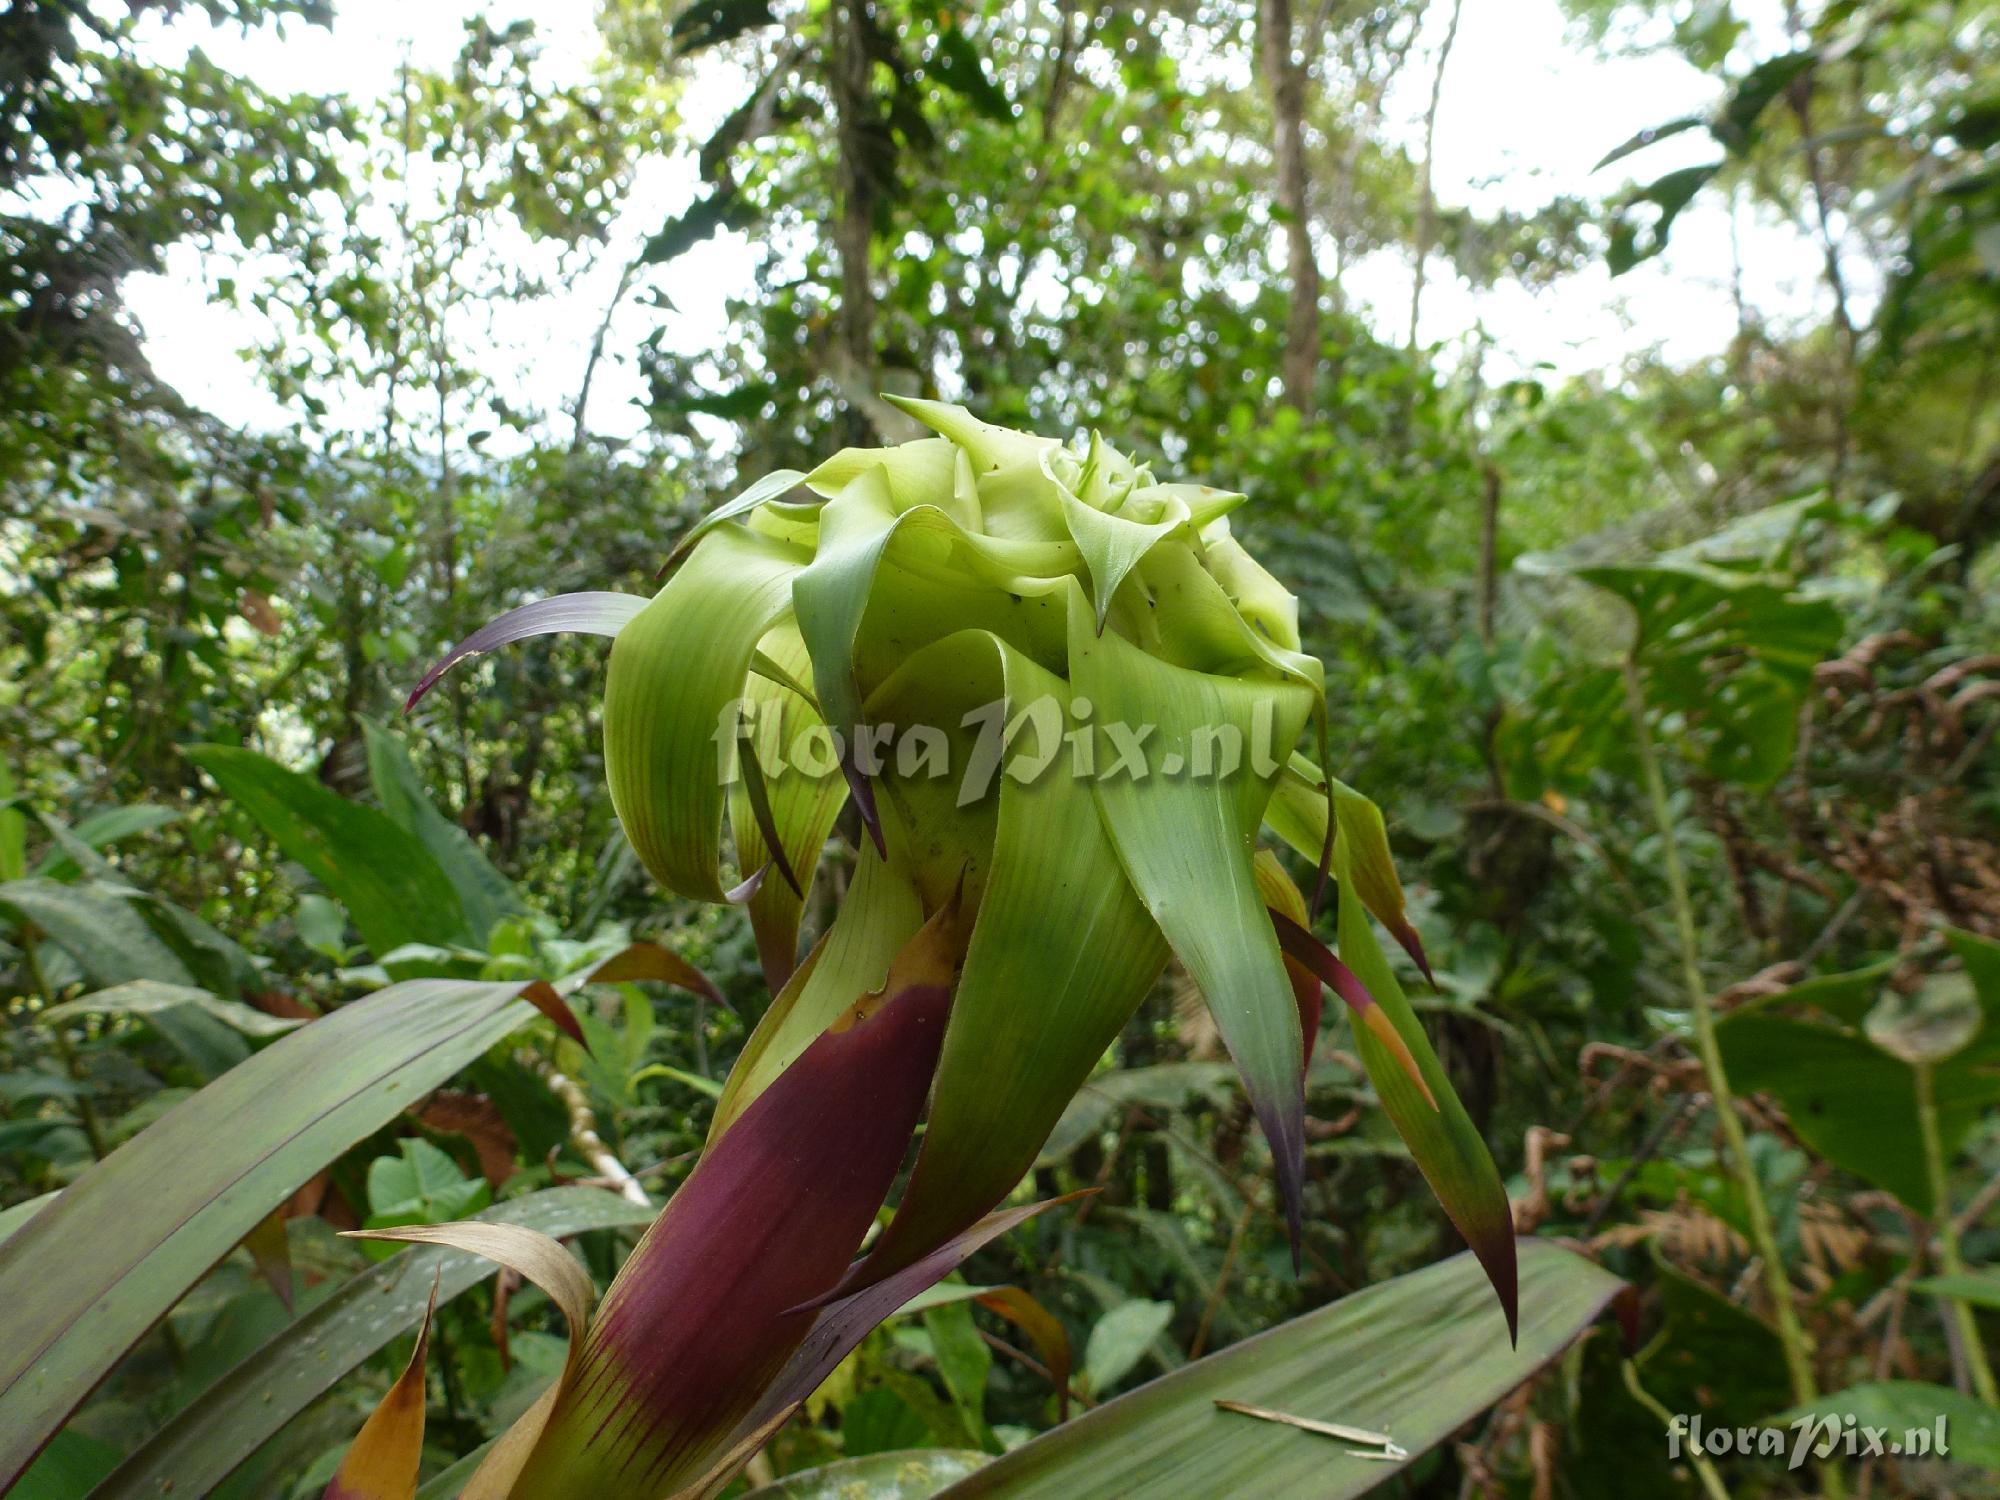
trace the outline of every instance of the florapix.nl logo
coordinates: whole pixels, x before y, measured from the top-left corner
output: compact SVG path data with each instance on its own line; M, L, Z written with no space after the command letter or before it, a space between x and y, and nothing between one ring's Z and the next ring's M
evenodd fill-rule
M1197 725L1176 737L1151 722L1131 723L1099 716L1088 698L1043 695L1024 701L1001 699L982 703L947 724L867 723L845 733L815 718L792 723L770 703L738 698L722 707L713 735L722 784L734 785L750 755L766 783L798 775L815 781L838 775L848 764L868 778L889 774L909 781L957 777L956 804L963 808L984 799L1003 776L1026 787L1051 774L1104 782L1158 778L1228 782L1246 773L1266 782L1282 768L1290 746L1280 746L1276 706L1268 700L1253 704L1248 730L1230 721Z
M1782 1459L1790 1470L1833 1458L1864 1459L1872 1457L1949 1458L1948 1418L1939 1413L1929 1424L1898 1429L1863 1424L1852 1414L1831 1413L1802 1416L1787 1424L1735 1427L1706 1424L1699 1415L1675 1414L1666 1428L1669 1459L1679 1459L1685 1454L1714 1458L1759 1456Z

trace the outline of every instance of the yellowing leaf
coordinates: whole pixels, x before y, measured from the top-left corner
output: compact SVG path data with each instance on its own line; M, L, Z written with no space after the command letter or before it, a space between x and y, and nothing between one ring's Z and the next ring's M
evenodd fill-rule
M413 1500L419 1476L426 1416L426 1357L437 1292L436 1279L412 1356L401 1375L368 1418L324 1493L324 1500Z

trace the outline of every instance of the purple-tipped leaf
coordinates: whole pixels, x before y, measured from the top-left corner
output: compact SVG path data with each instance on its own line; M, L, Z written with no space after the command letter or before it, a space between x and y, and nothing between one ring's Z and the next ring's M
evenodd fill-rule
M405 712L410 712L448 670L462 660L489 652L503 645L538 635L572 632L614 637L649 601L642 597L618 592L590 591L557 595L511 609L458 644L423 676L405 702Z

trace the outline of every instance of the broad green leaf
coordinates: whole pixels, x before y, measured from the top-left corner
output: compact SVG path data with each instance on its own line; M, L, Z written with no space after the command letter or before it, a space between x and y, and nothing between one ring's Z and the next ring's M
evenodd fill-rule
M1888 978L1901 962L1891 957L1852 972L1816 976L1774 993L1752 997L1730 1010L1730 1017L1740 1017L1757 1011L1778 1008L1806 1007L1851 1026L1858 1026L1880 998Z
M8 908L36 926L69 954L92 983L107 987L142 979L191 986L196 982L180 957L144 918L133 892L126 888L95 884L67 885L32 876L0 885L0 908Z
M136 978L49 1008L41 1013L44 1020L54 1021L87 1014L121 1014L150 1017L186 1008L194 1009L246 1036L266 1039L296 1030L303 1022L299 1019L274 1016L238 1001L224 999L197 987Z
M367 1227L373 1229L400 1223L440 1223L475 1214L490 1201L490 1186L482 1179L468 1179L451 1157L429 1141L413 1137L398 1141L399 1155L379 1157L370 1163L367 1175L367 1194L371 1215Z
M1543 1240L1520 1243L1524 1319L1516 1348L1491 1312L1479 1265L1463 1256L1376 1286L1175 1371L1037 1438L941 1493L955 1500L994 1497L1077 1500L1182 1500L1189 1496L1256 1496L1258 1500L1343 1500L1370 1492L1540 1370L1588 1328L1623 1284L1582 1258ZM1348 1444L1218 1410L1218 1398L1389 1434L1411 1457L1394 1463L1350 1457Z
M347 909L369 950L379 956L407 943L446 943L473 938L458 893L423 845L384 813L342 798L313 779L246 749L211 745L188 748L187 757L215 780L291 860L300 865Z
M1984 1307L2000 1309L2000 1270L1983 1270L1964 1274L1942 1275L1926 1278L1914 1284L1912 1291L1934 1296L1952 1298Z
M1165 941L1128 882L1096 811L1089 788L1067 765L1068 691L1063 682L985 632L964 632L921 651L869 701L869 714L883 722L959 723L962 715L987 703L1046 704L1045 722L1019 738L992 770L986 795L999 803L991 848L976 855L977 916L955 997L924 1142L897 1214L862 1273L871 1278L906 1264L991 1210L1027 1172L1068 1103L1154 983L1167 957ZM1025 782L1033 757L1055 757L1042 773ZM959 746L967 777L971 751Z
M1507 1195L1487 1147L1458 1098L1380 946L1361 902L1342 898L1337 915L1338 953L1392 1022L1416 1062L1435 1104L1406 1073L1394 1051L1364 1026L1354 1027L1353 1035L1369 1079L1390 1118L1449 1217L1488 1272L1511 1331L1518 1317L1512 1219ZM1337 852L1335 873L1346 892L1352 879L1341 852Z
M12 1480L110 1367L192 1284L307 1178L529 1020L521 983L424 980L392 986L280 1039L176 1107L79 1178L0 1247L0 1304L13 1308L9 1339L0 1348L0 1486Z
M1815 1427L1815 1438L1824 1437L1831 1423L1839 1423L1844 1434L1848 1418L1855 1426L1881 1429L1884 1442L1896 1442L1915 1452L1921 1443L1937 1454L1940 1428L1950 1461L1989 1471L2000 1470L2000 1411L1950 1387L1914 1381L1882 1381L1858 1384L1769 1418L1763 1425L1786 1428L1807 1420L1829 1425Z
M969 1431L981 1443L992 1442L984 1413L986 1387L992 1364L992 1353L981 1339L967 1301L944 1302L924 1311L922 1318L938 1370Z
M1707 1422L1748 1426L1790 1398L1790 1384L1782 1347L1772 1326L1694 1278L1680 1272L1656 1255L1653 1282L1661 1316L1660 1331L1636 1359L1645 1389L1671 1412L1701 1412Z
M977 1451L928 1448L872 1453L794 1474L744 1495L743 1500L926 1500L954 1481L965 1478L990 1461L989 1455Z
M1149 656L1115 633L1096 636L1080 593L1071 588L1070 667L1073 693L1092 702L1097 761L1092 787L1107 830L1128 878L1214 1013L1269 1143L1294 1242L1298 1240L1303 1156L1302 1040L1296 1000L1253 873L1253 842L1278 771L1313 708L1314 696L1303 684L1238 680L1177 667ZM1113 728L1135 737L1148 724L1156 729L1137 749L1137 766ZM1239 760L1231 767L1231 737Z
M1987 1028L2000 1032L2000 944L1959 929L1946 928L1945 933L1947 943L1960 960L1975 989L1987 1018Z
M611 652L603 714L606 770L615 807L628 838L648 870L670 890L695 899L722 902L727 898L719 874L726 771L735 748L733 706L745 697L751 661L763 637L790 609L791 581L807 558L792 547L759 537L739 526L725 526L708 535L652 601L619 632Z
M18 791L11 766L6 758L0 756L0 881L11 882L22 878L26 872L26 842L27 820L17 801Z
M1708 774L1752 786L1768 784L1789 765L1796 738L1797 705L1816 663L1837 649L1844 627L1843 612L1831 601L1797 595L1765 575L1735 571L1691 557L1665 557L1644 565L1577 569L1575 575L1622 598L1633 610L1637 625L1636 654L1645 678L1648 702L1681 712L1693 728Z
M50 1205L58 1195L54 1192L49 1192L0 1210L0 1243L3 1243L37 1214Z
M1724 1017L1716 1031L1732 1082L1738 1090L1767 1092L1779 1101L1803 1142L1827 1160L1890 1192L1927 1217L1934 1209L1917 1123L1915 1078L1911 1068L1859 1035L1761 1010ZM1974 1124L2000 1100L2000 1072L1995 1072L1993 1051L2000 1037L1991 1027L1972 1046L1936 1068L1935 1079L1940 1140L1947 1158L1957 1153Z
M1093 1325L1085 1347L1084 1376L1090 1391L1094 1396L1110 1390L1140 1362L1156 1339L1162 1335L1173 1318L1173 1303L1133 1298L1110 1309Z
M176 809L148 804L132 804L104 810L81 819L73 829L65 830L69 837L90 851L178 821L181 815ZM59 836L56 846L46 852L36 866L35 874L61 881L71 880L80 872L81 864Z
M362 719L371 781L384 813L420 841L457 892L474 939L483 941L497 921L527 911L516 890L460 825L448 818L433 804L402 740L371 720Z

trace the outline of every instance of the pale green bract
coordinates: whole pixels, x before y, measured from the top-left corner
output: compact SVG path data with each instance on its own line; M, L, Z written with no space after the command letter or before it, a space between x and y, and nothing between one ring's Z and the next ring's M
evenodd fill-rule
M890 957L955 892L973 913L921 1158L895 1221L851 1286L891 1273L988 1211L1025 1172L1067 1103L1174 955L1201 986L1262 1123L1296 1233L1302 1172L1303 1050L1299 1003L1258 894L1251 862L1265 817L1294 844L1302 827L1372 835L1336 865L1331 847L1306 851L1349 873L1355 898L1417 951L1373 804L1336 782L1341 817L1328 818L1327 781L1298 749L1325 750L1327 713L1322 666L1301 650L1295 599L1231 536L1229 516L1243 496L1205 485L1164 481L1095 434L1075 445L990 425L955 404L897 401L937 435L895 447L845 449L809 473L772 475L716 509L673 554L677 571L614 644L605 707L606 764L616 806L635 848L660 883L684 897L746 900L776 999L741 1058L716 1111L717 1137L821 1031L884 981ZM806 967L797 967L799 897L847 793L870 834L845 902ZM1505 1201L1484 1148L1460 1135L1453 1176L1482 1179L1485 1202ZM1375 947L1367 922L1342 935Z
M1499 1295L1510 1341L1516 1330L1516 1258L1504 1189L1389 967L1370 914L1423 964L1377 808L1323 773L1329 723L1321 664L1301 650L1295 600L1231 535L1227 514L1242 497L1204 486L1163 482L1095 435L1077 447L983 423L958 406L902 401L937 436L895 447L844 450L808 474L772 474L710 513L669 555L670 578L649 603L583 594L525 605L461 644L444 663L547 628L614 632L604 710L606 775L630 845L661 885L685 898L745 904L774 996L716 1099L709 1151L623 1268L589 1327L578 1302L565 1374L483 1462L464 1493L479 1500L518 1500L560 1481L615 1500L713 1493L874 1324L1043 1203L994 1214L1171 958L1205 996L1268 1140L1297 1255L1304 1222L1304 1074L1328 985L1364 1024L1356 1039L1373 1087ZM803 960L797 951L804 896L843 804L852 797L864 829L835 919ZM1341 959L1311 934L1307 901L1257 838L1266 825L1339 881ZM917 1160L886 1229L860 1250L923 1116ZM727 1311L730 1337L711 1339L702 1320ZM1319 761L1297 753L1310 725Z

